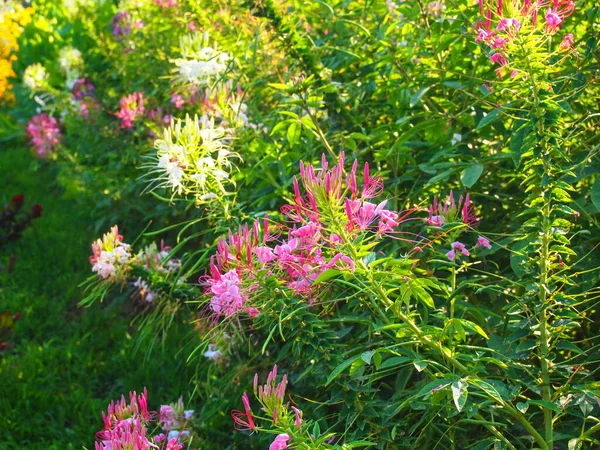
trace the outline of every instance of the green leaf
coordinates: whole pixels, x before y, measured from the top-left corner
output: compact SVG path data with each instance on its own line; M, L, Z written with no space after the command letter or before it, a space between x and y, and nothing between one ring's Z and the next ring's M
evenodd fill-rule
M527 402L531 405L532 404L540 407L544 409L550 409L556 413L560 413L561 411L559 407L554 404L554 403L541 400L530 400Z
M366 351L361 354L361 358L365 363L370 364L373 356L375 353L375 351Z
M475 129L476 131L481 129L493 122L503 111L505 107L500 107L490 112L480 121Z
M410 98L409 105L411 108L415 106L420 101L423 96L431 87L432 86L428 86L420 89Z
M451 378L445 377L440 379L432 381L423 387L415 397L427 397L436 392L449 386L456 381L456 378Z
M484 391L487 395L501 404L504 404L504 401L501 396L495 388L490 384L482 380L470 380L470 384L475 386Z
M414 360L413 363L414 367L416 368L418 372L422 372L428 365L428 363L420 360Z
M517 402L516 405L517 410L521 412L523 414L525 414L528 409L529 405L527 402Z
M600 210L600 178L598 178L592 187L591 192L591 198L592 202L597 209Z
M328 385L336 378L347 368L353 364L357 360L361 359L363 354L360 354L346 360L337 366L332 372L329 376L325 385L326 386Z
M454 402L456 407L459 412L461 412L465 405L467 400L468 395L467 384L461 380L456 380L451 386L452 393Z
M461 174L461 181L466 187L471 188L477 181L481 175L483 171L483 165L479 163L476 163L464 169Z
M343 273L344 272L337 269L327 269L320 274L313 283L315 285L321 283L330 279L338 275Z
M288 128L286 136L289 143L290 147L293 147L298 141L300 137L301 129L301 128L297 122L292 122Z

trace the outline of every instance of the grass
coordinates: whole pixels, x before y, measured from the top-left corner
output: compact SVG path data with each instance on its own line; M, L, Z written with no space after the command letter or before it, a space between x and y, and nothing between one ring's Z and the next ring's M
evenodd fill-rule
M102 428L101 413L110 401L132 390L148 389L151 409L158 409L161 403L169 403L188 393L189 374L174 339L152 350L147 359L143 353L134 353L135 331L128 326L135 311L129 299L119 298L108 304L97 304L87 309L78 308L77 303L85 294L79 286L90 274L88 259L94 232L85 225L100 219L92 216L92 208L80 199L66 199L56 186L51 167L31 172L33 155L28 148L14 147L0 141L0 164L3 174L0 201L5 202L18 192L25 195L28 207L39 202L44 208L43 215L24 234L20 240L8 247L0 248L0 262L5 263L11 254L18 258L13 272L0 271L0 312L22 313L22 319L18 321L9 340L14 344L0 355L0 449L62 450L93 446L95 432Z

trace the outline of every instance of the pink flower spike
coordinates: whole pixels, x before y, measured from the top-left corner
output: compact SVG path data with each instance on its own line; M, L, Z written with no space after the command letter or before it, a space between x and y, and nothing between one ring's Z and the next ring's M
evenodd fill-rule
M489 240L482 236L479 236L476 244L475 247L484 247L488 249L491 249L492 247L489 241Z
M301 427L301 419L302 411L297 408L293 406L291 406L291 409L294 411L295 415L295 425L300 431Z
M286 434L279 434L271 444L269 448L269 450L280 450L287 449L287 443L290 439L290 436Z

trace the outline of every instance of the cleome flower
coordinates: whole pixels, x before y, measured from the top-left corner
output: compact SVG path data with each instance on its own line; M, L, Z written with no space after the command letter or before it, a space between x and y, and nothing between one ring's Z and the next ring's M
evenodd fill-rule
M229 136L224 128L215 126L214 121L205 116L192 118L188 115L185 120L173 119L169 127L164 130L164 138L155 141L156 157L152 163L146 166L150 170L150 174L157 176L150 185L150 189L159 188L166 188L172 190L173 195L194 195L197 204L205 203L215 198L229 194L226 187L233 183L230 178L230 172L234 166L230 159L240 156L229 150Z
M66 86L70 89L72 89L75 83L81 76L84 66L84 62L82 54L78 49L71 47L65 47L60 50L58 60L61 68L66 77Z
M181 58L175 59L174 61L176 68L172 83L183 86L206 87L220 78L227 68L227 64L231 57L228 53L219 51L209 44L209 37L208 33L196 33L182 37L180 42Z
M529 58L538 59L539 63L546 64L548 56L547 50L550 44L550 37L559 31L565 19L574 13L575 3L571 0L511 0L507 1L499 0L479 0L480 13L485 16L485 21L476 22L473 28L477 35L475 41L485 45L491 50L488 54L490 61L500 67L495 70L501 80L503 72L510 73L513 80L520 71L519 61L523 56L518 48L524 45L530 48ZM567 34L560 44L559 50L572 50L573 34Z
M34 93L38 92L43 91L48 87L48 75L45 68L40 63L36 63L27 67L24 72L23 78L23 82L28 89Z
M132 256L130 252L130 245L123 242L123 236L119 234L117 224L111 228L109 233L104 234L103 238L96 241L92 244L92 256L90 256L90 262L92 266L92 271L98 274L101 279L121 279L123 275L128 269Z
M427 225L437 227L441 227L446 223L450 223L461 222L470 227L474 227L478 224L479 220L476 216L468 194L459 197L458 202L455 199L453 191L450 191L449 197L447 201L443 202L438 201L437 197L434 197L433 202L429 209L429 216L426 220Z
M27 125L26 131L30 138L36 153L40 158L43 158L50 154L58 145L61 139L61 135L57 120L45 113L33 116Z

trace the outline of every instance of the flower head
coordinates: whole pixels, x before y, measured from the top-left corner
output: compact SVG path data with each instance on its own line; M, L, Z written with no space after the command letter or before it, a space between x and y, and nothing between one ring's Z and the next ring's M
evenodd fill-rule
M213 81L217 80L224 73L227 68L227 63L231 58L228 53L219 51L215 48L210 46L208 33L196 33L182 37L180 43L181 57L174 61L176 68L173 81L177 84L188 86L193 86L200 87L207 86Z
M37 155L42 158L46 157L49 154L58 146L61 138L61 133L58 125L58 121L54 118L45 113L43 113L33 117L28 123L26 131L30 138Z
M40 63L36 63L27 67L24 72L23 81L26 87L33 92L37 92L44 91L48 86L48 75L45 68Z
M287 434L280 434L276 436L276 437L269 447L269 450L280 450L287 449L287 443L290 439L290 436Z
M185 120L173 119L169 127L164 129L164 138L155 141L155 146L157 150L155 163L147 166L153 170L150 172L157 175L152 187L166 187L178 194L193 194L198 204L203 203L216 197L227 195L226 185L232 184L230 173L233 167L231 159L239 155L229 150L229 136L224 128L215 126L214 121L205 116L192 118L188 115Z
M144 115L145 111L143 94L140 92L133 93L120 99L120 110L116 115L121 121L120 127L124 129L128 129L133 127L133 121Z
M109 279L120 278L129 267L129 263L131 259L130 246L123 242L123 237L119 233L118 228L115 224L111 229L109 233L104 234L104 236L96 241L92 245L92 256L90 256L90 262L92 266L92 271L96 273L103 279Z

